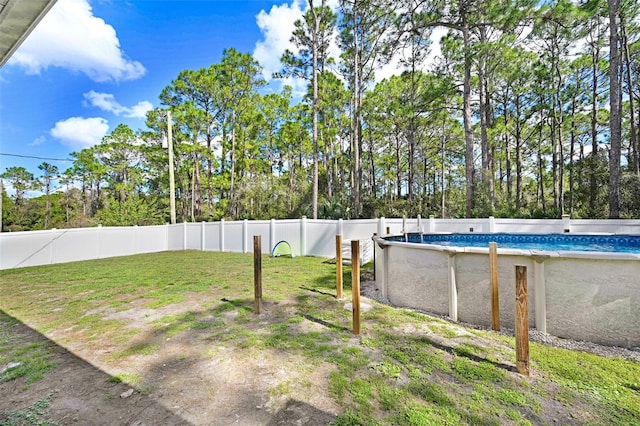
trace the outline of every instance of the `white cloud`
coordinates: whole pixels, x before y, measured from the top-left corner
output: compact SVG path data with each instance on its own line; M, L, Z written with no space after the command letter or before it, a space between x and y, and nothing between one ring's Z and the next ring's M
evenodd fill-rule
M51 136L60 139L64 145L75 150L79 150L93 146L99 143L106 134L109 128L108 122L106 119L98 117L89 118L77 117L72 117L65 120L57 122L54 127L50 131Z
M127 109L128 111L126 117L137 118L146 118L146 113L153 109L153 105L147 101L140 101L135 105Z
M29 142L28 146L37 146L43 144L46 140L47 139L43 136L39 136L39 137L35 139L30 143Z
M295 27L295 21L301 19L308 8L308 2L303 0L292 0L290 5L286 3L279 6L274 5L269 12L262 10L256 17L256 21L265 39L257 42L252 56L263 66L263 76L267 82L272 80L273 73L283 70L280 60L286 49L296 53L299 49L290 41ZM308 81L295 77L287 77L281 80L281 84L291 86L293 90L294 96L303 96L307 91ZM329 47L329 54L337 60L341 52L334 33L333 40ZM339 5L339 0L327 0L325 4L336 12ZM317 2L313 5L317 7L321 3Z
M292 5L284 4L278 6L274 5L268 13L263 10L256 16L256 20L257 24L264 36L264 40L258 41L254 50L253 56L263 67L263 75L266 80L270 82L273 73L279 71L282 67L280 59L285 50L289 49L295 52L297 50L290 40L295 29L294 22L302 17L304 11L301 9L300 0L293 0Z
M117 102L113 94L96 92L92 90L83 95L86 101L86 105L93 106L116 115L131 118L145 118L147 112L153 108L153 105L147 101L141 101L131 107L126 107Z
M93 16L92 10L87 0L59 0L24 42L8 63L21 66L30 74L38 74L49 67L58 67L84 73L96 82L133 80L142 76L146 71L142 63L128 59L121 49L115 29L100 18Z

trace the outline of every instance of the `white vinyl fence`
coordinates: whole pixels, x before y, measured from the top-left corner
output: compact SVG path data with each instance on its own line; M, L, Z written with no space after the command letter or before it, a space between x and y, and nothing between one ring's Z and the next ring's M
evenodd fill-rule
M370 260L373 255L371 238L373 234L400 234L406 232L457 232L582 233L609 233L640 234L640 220L571 220L567 217L556 220L531 220L486 218L476 219L388 218L353 220L312 220L304 217L300 219L256 221L251 220L190 223L140 227L103 227L0 233L0 269L7 269L155 252L182 250L225 251L246 253L253 250L253 235L262 235L262 253L269 253L278 242L284 240L289 243L294 254L331 258L335 256L335 235L343 234L343 251L348 257L351 240L357 239L361 241L362 262Z

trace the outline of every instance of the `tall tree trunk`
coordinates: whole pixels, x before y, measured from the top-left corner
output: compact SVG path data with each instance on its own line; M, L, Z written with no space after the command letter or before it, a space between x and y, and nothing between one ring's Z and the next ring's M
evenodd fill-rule
M589 207L590 216L596 216L598 184L597 179L597 166L598 162L597 158L598 144L597 119L598 101L597 97L599 64L600 57L599 52L599 48L596 43L596 48L592 54L592 58L593 62L592 67L592 95L591 128L591 138L592 144L590 176Z
M460 10L462 25L464 56L463 102L463 116L465 139L465 166L466 188L466 217L471 217L474 206L474 160L473 155L474 147L473 142L471 108L471 50L470 29L467 20L466 3L464 0L460 0Z
M231 218L234 218L235 204L235 182L236 160L236 121L235 112L234 110L232 119L231 138L231 155L230 178L229 201L229 214Z
M630 169L635 175L640 177L640 157L638 139L638 131L635 116L635 100L633 88L633 83L631 67L631 60L629 46L626 31L626 22L621 18L620 28L621 32L621 41L624 58L624 67L626 71L626 75L629 99L630 121L629 163Z
M516 190L515 195L516 207L516 211L520 210L522 206L522 157L522 125L520 120L521 114L521 108L520 97L516 96L516 109L515 150L516 176Z
M488 85L486 71L487 66L485 54L481 52L478 70L479 90L479 104L480 120L481 142L482 172L482 178L486 195L490 210L493 211L495 204L495 186L488 135L488 131L490 116ZM481 45L487 42L486 27L482 26L480 29L480 41Z
M207 199L207 203L209 211L209 216L213 216L213 168L211 154L212 156L212 139L210 134L208 130L207 135Z
M576 134L575 121L576 107L577 103L576 94L572 95L571 110L571 119L570 142L569 169L569 214L573 216L574 204L574 187L575 177L574 166L575 144Z
M546 205L544 187L544 163L542 150L543 128L543 124L542 121L539 125L538 151L538 191L539 201L541 204L542 213L546 213Z
M620 5L620 0L608 0L610 25L610 63L609 72L610 94L610 133L611 131L610 143L609 172L610 170L609 187L609 218L615 219L620 217L619 202L620 165L621 155L621 104L619 78L620 60L619 61L618 17Z
M313 177L312 200L312 213L313 219L318 219L318 183L319 179L318 152L318 49L320 26L319 18L314 7L314 0L308 0L308 4L313 17L312 52L312 83L313 89L312 110L312 134L313 156ZM321 5L324 6L324 0Z
M50 220L51 210L50 193L50 189L51 185L50 178L46 178L45 186L46 208L44 224L44 229L48 229ZM2 197L1 186L0 188L0 197Z
M509 137L508 128L509 118L507 104L508 101L506 96L503 103L504 119L504 129L505 127L504 136L505 162L506 185L507 193L507 200L509 208L512 208L513 186L511 171L512 166L511 161L511 151L509 141Z

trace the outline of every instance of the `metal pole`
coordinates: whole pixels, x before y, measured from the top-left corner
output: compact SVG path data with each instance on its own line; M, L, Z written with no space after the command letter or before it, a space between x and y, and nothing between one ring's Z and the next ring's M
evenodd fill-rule
M173 143L172 136L172 121L171 112L169 109L167 113L168 131L167 129L168 143L169 171L170 197L170 206L171 224L176 224L175 192L174 165Z

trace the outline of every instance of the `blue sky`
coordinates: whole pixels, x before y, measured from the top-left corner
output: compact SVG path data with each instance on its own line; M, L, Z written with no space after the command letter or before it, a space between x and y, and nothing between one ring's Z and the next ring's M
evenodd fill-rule
M241 52L251 53L263 66L266 79L279 68L279 60L290 39L294 21L300 17L307 1L216 0L182 1L155 0L59 0L0 72L0 153L64 159L72 152L98 143L103 136L123 122L135 130L145 128L144 112L159 105L158 95L183 69L198 69L220 61L223 49L232 47ZM0 160L0 173L12 166L23 166L36 175L41 175L37 167L45 160L1 155ZM61 172L70 166L70 162L46 160L58 166ZM282 82L272 81L273 90L279 90Z

